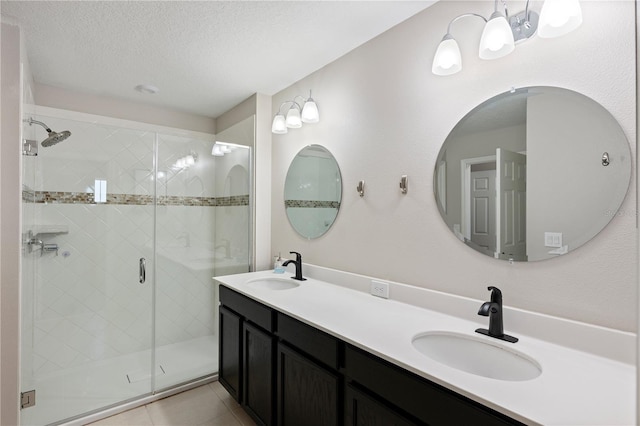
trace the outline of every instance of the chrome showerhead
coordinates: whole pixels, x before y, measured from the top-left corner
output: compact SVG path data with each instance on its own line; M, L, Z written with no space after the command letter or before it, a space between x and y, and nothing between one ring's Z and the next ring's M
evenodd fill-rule
M48 147L56 144L66 139L71 136L71 132L67 130L60 132L55 132L50 129L47 125L30 117L28 120L23 120L30 125L37 124L43 127L48 133L48 137L40 143L44 147Z
M58 133L58 132L49 131L48 133L49 135L46 139L41 142L42 147L48 147L56 144L66 139L71 135L71 131L63 131Z

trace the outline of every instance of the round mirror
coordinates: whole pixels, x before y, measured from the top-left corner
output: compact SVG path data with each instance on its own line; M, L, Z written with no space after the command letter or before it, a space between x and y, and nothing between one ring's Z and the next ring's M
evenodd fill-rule
M582 246L604 228L616 213L626 195L631 175L631 154L629 144L622 129L613 116L597 102L579 93L556 87L528 87L501 94L484 102L461 119L444 142L436 161L434 175L434 193L442 218L458 239L473 249L495 258L519 261L534 261L554 258Z
M326 233L335 220L339 210L342 194L342 181L340 171L336 160L327 149L319 145L309 145L300 151L293 160L289 168L286 178L284 192L285 208L288 219L294 229L302 236L309 239L317 238Z

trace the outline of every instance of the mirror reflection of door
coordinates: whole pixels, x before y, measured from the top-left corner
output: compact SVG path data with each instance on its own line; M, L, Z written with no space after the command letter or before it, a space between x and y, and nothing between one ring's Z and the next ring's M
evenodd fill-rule
M469 158L461 160L462 180L462 226L463 242L474 249L492 257L496 257L496 190L495 186L496 176L496 157L492 155L483 157Z
M464 239L465 243L475 249L493 257L511 260L526 260L526 155L498 148L495 156L466 159L462 161L462 167L465 172L463 179Z
M495 191L496 171L495 162L477 164L472 166L470 176L471 181L470 204L471 224L470 235L470 239L473 244L484 249L489 253L494 253L496 250L496 202Z
M496 253L499 258L522 261L527 259L526 250L526 155L513 152L501 148L496 149L497 167L496 192L496 204L497 242Z

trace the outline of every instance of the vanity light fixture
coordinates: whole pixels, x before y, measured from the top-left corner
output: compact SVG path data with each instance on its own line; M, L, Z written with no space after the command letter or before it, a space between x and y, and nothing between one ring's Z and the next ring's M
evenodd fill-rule
M175 163L173 164L172 168L177 170L186 169L194 165L197 161L198 157L197 153L193 152L191 152L185 156L182 157L177 159Z
M291 101L286 101L281 104L272 122L272 133L279 134L286 134L289 128L301 128L303 123L315 123L319 122L319 113L317 105L311 95L311 90L309 98L305 98L301 96L297 96ZM286 115L282 112L282 108L286 105L290 105ZM302 106L301 108L300 103L296 102L296 98L302 98Z
M451 28L453 23L465 17L474 16L484 20L485 24L479 44L479 57L486 60L497 59L507 55L515 49L515 44L527 40L537 33L543 38L559 37L572 31L579 27L582 22L582 15L579 0L545 0L539 16L537 12L528 9L530 0L526 2L525 10L514 15L509 14L505 0L501 0L504 9L504 13L498 10L498 0L494 1L494 11L489 19L475 13L466 13L458 16L451 20L447 28L447 32L438 46L432 65L432 73L441 76L452 75L462 70L462 61L459 46L451 34Z
M218 141L216 141L213 146L211 154L214 156L223 156L232 152L238 147L241 146L236 144Z

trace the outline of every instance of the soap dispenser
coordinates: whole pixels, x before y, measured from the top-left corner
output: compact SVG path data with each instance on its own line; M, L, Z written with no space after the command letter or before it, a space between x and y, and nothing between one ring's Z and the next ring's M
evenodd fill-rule
M285 268L284 268L282 259L280 254L279 252L278 256L274 256L274 273L281 274L285 272Z

